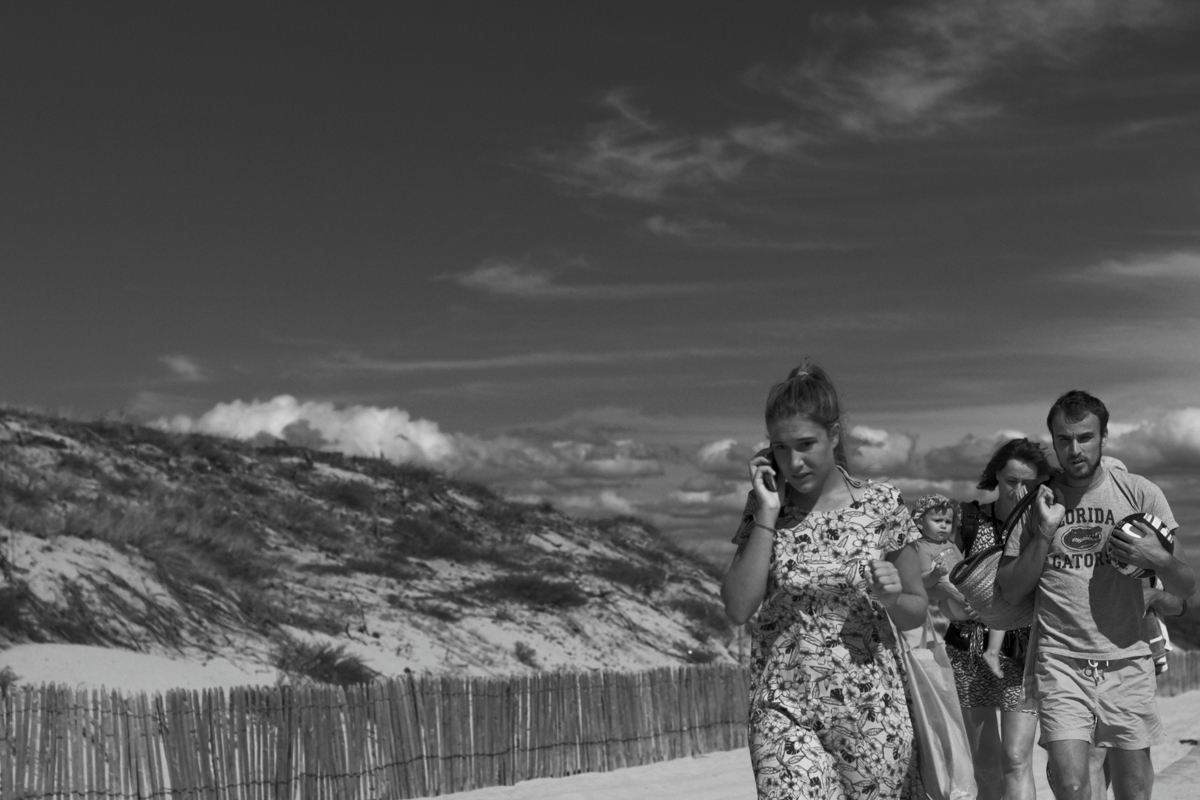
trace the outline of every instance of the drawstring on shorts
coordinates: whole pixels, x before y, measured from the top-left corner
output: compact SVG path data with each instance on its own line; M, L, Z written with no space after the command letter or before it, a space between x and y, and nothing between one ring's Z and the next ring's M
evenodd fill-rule
M1087 668L1082 672L1085 676L1093 680L1096 686L1100 685L1104 678L1104 674L1109 668L1110 661L1098 661L1089 659L1087 662Z

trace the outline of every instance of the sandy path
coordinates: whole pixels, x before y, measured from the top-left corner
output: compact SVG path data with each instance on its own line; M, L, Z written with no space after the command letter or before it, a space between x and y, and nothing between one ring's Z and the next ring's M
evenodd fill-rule
M453 794L454 800L757 800L748 752L742 749L603 773L590 773L555 779L535 779L507 787L492 787ZM1196 785L1200 785L1200 761L1184 760L1200 737L1200 689L1170 698L1159 697L1159 707L1167 735L1167 742L1151 751L1157 773L1161 774L1176 762L1188 767L1196 763ZM1053 797L1045 778L1046 753L1035 745L1034 766L1037 796L1049 800ZM1193 796L1200 797L1200 788L1196 788Z

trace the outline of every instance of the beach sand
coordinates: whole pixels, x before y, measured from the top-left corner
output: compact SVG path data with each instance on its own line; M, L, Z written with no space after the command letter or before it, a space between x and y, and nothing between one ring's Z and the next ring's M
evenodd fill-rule
M278 675L275 669L248 662L238 663L222 657L188 660L113 648L68 644L24 644L0 651L0 669L9 666L24 684L52 683L66 685L71 688L104 688L126 692L163 692L178 687L197 689L276 684Z

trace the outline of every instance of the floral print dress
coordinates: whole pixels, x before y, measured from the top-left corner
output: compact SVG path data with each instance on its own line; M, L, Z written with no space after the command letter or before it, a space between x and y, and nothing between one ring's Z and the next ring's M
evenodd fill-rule
M764 602L752 622L750 745L759 798L764 800L900 798L910 796L916 772L911 724L894 636L884 610L868 591L867 569L871 561L916 539L919 534L897 490L886 483L857 483L846 477L858 500L838 511L805 513L785 506L780 513ZM752 492L735 543L741 545L749 536L758 502Z

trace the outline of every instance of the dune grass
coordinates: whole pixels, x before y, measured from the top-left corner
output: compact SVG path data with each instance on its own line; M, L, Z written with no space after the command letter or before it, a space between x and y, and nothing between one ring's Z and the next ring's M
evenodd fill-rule
M346 686L372 682L379 674L368 667L362 657L346 653L344 645L333 645L325 643L312 643L288 640L279 645L274 652L272 660L275 667L288 674L300 676L319 683Z

